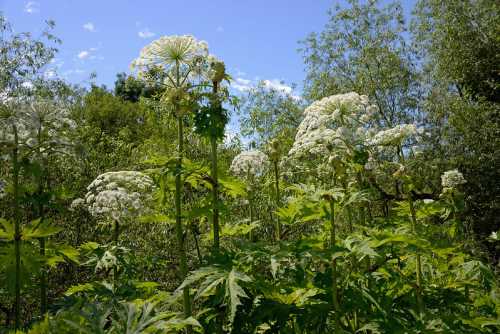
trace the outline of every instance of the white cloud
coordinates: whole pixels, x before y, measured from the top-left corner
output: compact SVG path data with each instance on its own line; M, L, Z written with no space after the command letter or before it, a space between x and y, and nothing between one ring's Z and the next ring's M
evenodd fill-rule
M299 101L302 99L299 95L295 95L292 87L287 85L282 81L278 79L266 79L261 81L259 77L255 77L253 80L237 77L231 85L232 88L236 90L244 93L259 85L263 85L264 89L273 90L289 96L295 100Z
M92 22L88 22L86 23L82 26L83 28L84 29L90 32L96 32L96 30L95 26Z
M252 84L251 80L240 78L236 78L235 83L234 81L231 85L231 87L241 92L245 92L251 89L252 88Z
M51 79L56 77L57 73L54 69L48 69L44 71L44 77L47 79Z
M33 83L29 81L26 81L22 83L21 86L27 89L32 89L34 87Z
M156 35L155 33L150 31L149 28L146 28L138 32L138 36L141 38L147 39L145 38L150 38Z
M83 51L81 51L78 55L77 57L80 59L83 59L81 60L88 58L90 54L90 52L85 50Z
M85 71L81 69L71 69L62 73L63 77L67 77L73 75L81 75L85 73Z
M36 13L39 12L40 8L40 6L38 2L32 1L30 1L25 4L24 11L30 14Z
M230 145L233 140L234 139L238 138L238 136L237 132L229 127L227 127L225 131L224 140L223 142L225 146Z
M82 61L87 59L92 60L102 60L105 58L102 56L94 54L100 49L97 47L92 47L88 49L80 51L77 56L79 58L78 59L82 60Z
M218 26L216 29L217 32L224 32L224 28L222 26Z
M293 88L283 83L281 80L277 79L273 79L269 80L263 80L264 87L278 91L290 96L295 100L301 100L302 98L298 95L293 94Z
M291 94L293 90L292 87L289 86L285 84L281 81L277 79L267 80L263 80L263 83L266 88L284 92L286 94Z

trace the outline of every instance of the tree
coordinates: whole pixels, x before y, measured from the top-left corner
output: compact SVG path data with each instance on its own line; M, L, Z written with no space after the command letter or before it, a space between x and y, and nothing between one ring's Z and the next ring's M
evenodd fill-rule
M378 0L363 2L359 0L349 0L346 8L336 7L330 11L329 21L321 33L311 33L302 43L302 51L306 67L305 95L307 99L313 100L339 93L355 92L366 95L375 100L383 119L389 126L418 119L419 79L414 57L406 37L407 29L400 2L391 2L382 8Z
M500 73L497 68L500 61L500 37L499 3L493 0L465 1L446 1L422 0L417 3L412 29L415 41L421 48L419 54L422 60L423 80L428 89L423 102L428 115L427 120L432 137L426 159L434 161L436 165L456 167L463 172L467 182L464 187L465 195L468 199L465 213L465 218L483 238L500 228L500 207L495 199L500 196L500 178L498 150L500 146L499 136L500 130Z
M274 138L279 138L285 148L290 148L297 127L300 123L302 116L303 104L300 98L276 88L268 87L265 83L261 81L256 86L251 88L243 100L238 114L239 118L241 133L254 141L259 147Z

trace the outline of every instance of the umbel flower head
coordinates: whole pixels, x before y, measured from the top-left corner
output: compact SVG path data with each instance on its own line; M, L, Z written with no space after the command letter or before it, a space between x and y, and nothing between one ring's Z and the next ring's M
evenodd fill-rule
M76 198L78 199L73 200L70 206L69 210L72 211L76 211L79 209L84 208L86 204L85 199L80 198Z
M88 192L85 196L85 200L88 210L93 216L110 221L110 220L122 223L147 211L149 202L152 200L152 192L154 188L153 180L148 176L140 172L134 171L119 171L117 172L109 172L99 175L87 188Z
M377 112L377 108L369 103L368 97L364 95L360 95L354 92L344 94L340 94L326 97L313 103L304 110L304 118L298 128L294 143L289 153L290 156L300 158L309 158L313 156L327 157L333 149L342 151L359 144L362 144L369 133L368 128L376 117Z
M70 118L70 110L63 105L52 100L37 98L11 98L3 100L1 107L2 111L0 115L0 145L14 145L14 128L17 133L18 139L18 144L20 148L34 149L35 147L45 154L51 151L65 152L70 147L71 143L69 139L70 132L74 130L76 126L75 122Z
M450 170L443 173L441 177L441 183L443 188L455 188L467 182L463 176L463 174L456 169L452 170Z
M384 146L397 145L401 144L404 140L416 135L418 131L416 126L413 124L401 124L389 129L381 131L375 134L375 136L367 141L368 145L379 146Z
M152 69L159 68L163 70L167 76L165 80L164 84L171 87L179 87L188 82L185 79L192 75L199 74L199 68L207 61L208 55L208 44L204 41L200 41L190 35L179 36L175 35L173 36L163 36L143 48L140 53L139 57L132 62L131 67L138 70L140 75L146 73Z
M6 182L4 180L0 179L0 199L1 199L6 196Z
M268 157L262 152L258 150L252 150L248 151L245 151L237 155L233 160L230 167L230 171L236 175L240 177L256 176L257 177L263 175L268 168L270 163Z

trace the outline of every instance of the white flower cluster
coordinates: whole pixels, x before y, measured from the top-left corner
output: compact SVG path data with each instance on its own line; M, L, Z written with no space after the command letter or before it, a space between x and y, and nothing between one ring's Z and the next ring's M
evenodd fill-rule
M146 71L150 68L156 66L160 67L169 72L172 65L178 64L181 66L186 65L193 66L197 66L200 62L204 62L208 57L208 44L204 41L199 41L194 37L190 35L184 35L180 36L175 35L171 36L163 36L143 48L140 53L139 57L132 62L132 68L136 68L140 71Z
M249 151L245 151L237 155L233 160L230 167L231 172L241 177L254 176L259 176L263 175L268 168L270 163L268 158L265 154L258 150L251 150Z
M81 208L84 208L86 203L84 199L80 198L76 198L78 199L73 200L70 206L69 210L71 211L75 211Z
M76 128L76 124L70 117L70 110L64 106L51 100L29 98L25 99L10 98L3 100L2 107L6 111L0 119L0 144L7 145L13 145L15 140L14 133L14 127L16 128L19 146L31 149L37 147L45 154L52 150L63 151L70 146L69 133Z
M288 155L299 158L302 157L309 157L312 155L327 157L333 149L338 150L343 150L363 143L371 133L369 126L371 122L375 119L377 112L377 107L370 104L367 96L358 94L354 92L330 96L314 102L304 112L304 118L298 128L294 143Z
M390 129L379 131L381 132L376 133L374 137L367 141L368 145L379 146L383 146L398 145L406 139L416 135L418 131L416 126L413 124L402 124L394 127Z
M4 180L0 179L0 199L1 199L6 196L6 189L5 191L6 186L6 182Z
M99 175L87 188L88 192L85 196L85 201L89 212L94 216L117 221L121 223L140 214L146 210L152 198L152 192L154 188L153 180L148 176L140 172L132 171L120 171L116 172L109 172Z
M455 188L458 186L467 182L463 176L463 174L456 169L452 170L450 170L443 173L441 177L441 183L443 188Z

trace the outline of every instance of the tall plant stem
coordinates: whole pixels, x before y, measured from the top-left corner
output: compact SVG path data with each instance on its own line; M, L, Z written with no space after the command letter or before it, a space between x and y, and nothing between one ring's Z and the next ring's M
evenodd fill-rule
M249 206L249 212L250 218L249 216L250 221L250 225L251 225L254 219L253 204L252 194L250 193L248 198ZM254 238L253 231L252 229L249 233L249 236L250 242L253 242Z
M188 272L187 259L184 242L184 236L182 224L181 190L182 184L182 169L183 147L183 121L181 115L177 115L178 127L178 157L176 163L175 188L175 202L176 224L176 235L180 260L180 267L182 279L186 277ZM191 306L189 288L185 287L183 290L183 298L184 314L186 318L191 316Z
M421 314L423 313L423 309L422 286L422 278L421 261L421 257L417 249L416 260L416 287L415 289L418 312ZM417 223L416 214L414 206L413 200L410 195L408 200L409 204L412 222L412 232L416 235L416 229Z
M212 187L212 213L213 233L214 243L213 247L214 255L218 255L220 248L220 233L219 220L218 197L218 177L217 154L217 140L216 136L212 135L210 136L211 152L211 176L213 184ZM218 84L215 80L213 83L213 91L214 97L212 101L214 109L219 107L219 102L217 98Z
M276 209L279 209L280 205L280 198L279 177L279 166L278 161L277 159L273 161L274 169L275 182L276 198ZM281 227L279 219L279 218L276 214L276 223L275 221L276 227L276 240L280 242L281 236Z
M13 124L14 140L14 147L12 152L13 170L13 199L14 221L15 227L14 236L15 258L15 329L18 330L21 325L20 305L21 301L20 299L21 285L20 279L21 269L21 232L20 223L19 196L19 173L20 169L18 159L18 138L17 127Z
M119 233L120 232L119 229L120 228L119 223L116 219L113 223L113 240L115 244L116 247L118 247ZM114 266L113 271L113 279L115 284L117 283L118 277L118 270L117 266Z
M219 220L218 197L218 178L217 167L217 139L213 136L210 137L211 149L211 176L213 184L212 187L212 219L213 227L214 249L214 255L217 255L219 253L220 245L220 231Z
M47 311L48 302L47 299L47 269L45 265L42 265L40 269L40 308L41 316L43 317ZM43 159L41 150L39 147L38 152L38 157L41 164L42 174L38 181L38 190L37 192L39 196L38 205L38 214L41 224L44 219L44 208L42 200L44 188L43 181L44 172L46 171L45 166L44 159ZM39 252L42 258L46 257L45 256L46 248L46 241L43 237L39 239ZM41 135L41 124L38 130L38 143L41 143L42 140Z
M40 295L41 301L40 310L42 317L47 311L48 302L47 295L47 268L44 266L41 267L40 276ZM45 238L40 238L39 241L40 250L39 252L42 258L46 257L45 256L45 252L46 248L45 243Z
M337 278L337 265L335 257L332 261L332 299L334 311L335 321L335 333L339 333L340 329L340 306L338 301ZM336 243L336 231L335 220L334 199L330 198L329 202L330 206L330 225L331 223L330 246L334 251Z
M421 257L419 252L417 249L416 254L416 266L415 270L416 274L416 282L415 291L417 307L419 314L422 314L424 310L423 300L422 293L422 280ZM418 222L417 221L415 208L413 199L411 193L408 196L408 200L410 211L412 231L413 234L416 235L417 231L416 232ZM400 145L398 148L398 154L401 162L403 165L405 161L403 151Z

